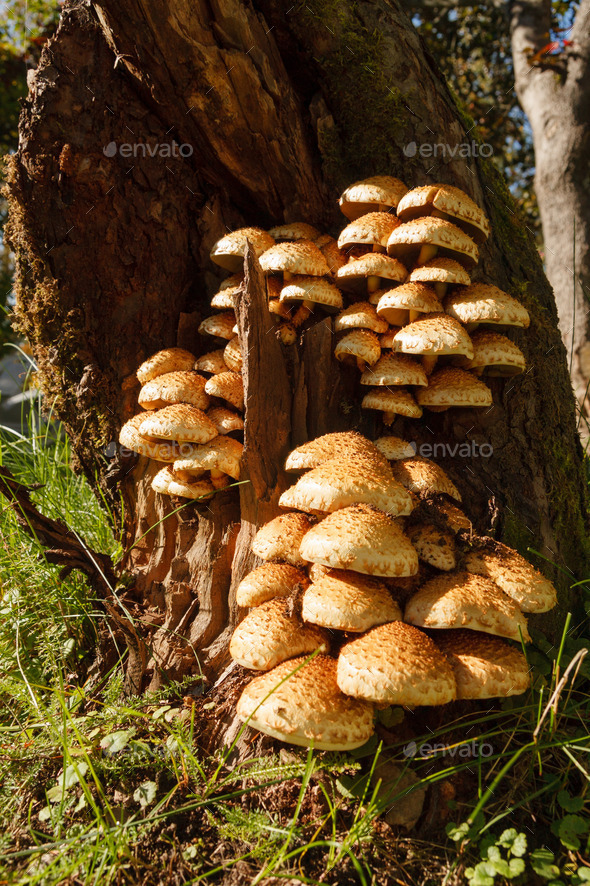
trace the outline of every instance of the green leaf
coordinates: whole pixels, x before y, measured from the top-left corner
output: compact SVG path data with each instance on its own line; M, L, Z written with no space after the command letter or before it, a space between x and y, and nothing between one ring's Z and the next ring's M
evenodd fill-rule
M448 837L455 842L459 842L465 838L469 832L470 826L468 822L464 822L458 825L455 823L448 823L445 830Z
M135 732L134 728L126 730L119 730L109 734L101 740L100 745L106 756L111 756L123 750L124 749Z
M533 851L530 855L530 859L531 865L535 873L543 879L548 880L559 875L560 871L558 867L553 863L555 858L554 853L550 850L545 848L541 848Z
M584 806L584 799L581 797L572 797L567 790L563 789L557 794L557 800L560 806L567 812L573 813L581 811Z
M390 728L400 724L404 719L405 713L403 708L398 706L390 706L378 712L377 720L387 728Z
M71 787L79 782L80 778L84 776L88 769L88 764L82 761L75 766L71 764L67 766L63 774L57 780L55 785L47 791L47 798L53 803L61 802L67 790Z
M579 850L581 845L579 836L587 833L590 827L590 823L579 816L575 815L567 815L563 819L553 822L551 826L553 833L557 835L565 848L575 851Z
M479 862L474 869L467 869L465 873L468 879L469 886L494 886L495 868L490 862Z
M527 841L525 833L519 833L513 828L505 830L501 835L498 841L498 845L502 846L509 849L512 855L519 857L523 856L526 852L527 848Z
M577 876L581 882L590 882L590 868L586 867L582 867L577 870Z
M144 808L153 802L157 793L157 786L155 782L151 781L145 781L136 790L133 795L134 801L139 803Z

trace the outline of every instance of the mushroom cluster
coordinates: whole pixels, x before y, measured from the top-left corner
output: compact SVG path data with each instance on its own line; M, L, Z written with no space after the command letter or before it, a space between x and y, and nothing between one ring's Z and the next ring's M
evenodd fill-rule
M258 730L293 744L336 750L352 749L362 744L372 735L374 705L442 705L457 699L479 699L523 693L529 685L529 668L519 645L530 641L525 613L546 612L556 604L555 587L515 551L491 539L474 536L470 519L458 508L462 496L446 473L436 463L415 456L411 445L397 437L382 437L373 443L355 431L329 434L297 447L287 458L285 470L301 474L278 502L287 512L268 522L256 535L251 550L264 562L245 577L237 588L237 604L251 609L232 635L229 654L240 665L263 673L246 686L237 705L238 716Z
M243 386L240 372L228 371L222 356L223 371L213 355L197 360L193 354L181 348L168 348L155 353L138 368L137 377L142 386L138 396L138 403L143 411L129 419L120 430L119 441L122 446L163 464L152 480L152 487L157 493L195 499L207 497L239 478L243 443L229 435L236 432L241 435L244 425L239 410L243 409ZM210 374L208 380L202 373Z

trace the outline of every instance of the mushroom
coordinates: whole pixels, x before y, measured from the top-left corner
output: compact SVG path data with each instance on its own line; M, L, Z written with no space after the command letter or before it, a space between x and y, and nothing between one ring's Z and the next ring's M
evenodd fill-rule
M141 364L136 373L139 381L143 385L160 375L171 372L189 370L193 369L195 361L195 356L186 350L178 348L168 348L159 351L153 355L147 360Z
M228 371L211 376L205 386L205 391L211 396L220 398L225 400L239 410L242 410L244 406L244 391L242 378L240 374L236 372Z
M266 251L273 246L275 241L271 235L260 228L252 227L245 227L229 233L217 241L211 250L210 257L213 262L225 269L233 273L241 271L243 267L245 253L248 242L258 258Z
M348 219L353 220L374 210L387 212L391 209L395 209L408 189L406 185L398 179L387 175L378 175L354 183L345 189L339 200L340 209Z
M244 429L244 421L240 415L225 407L221 406L216 406L208 409L206 414L216 427L218 434L223 435L231 433L235 431L240 431Z
M411 492L423 497L427 497L437 494L445 494L460 502L461 498L459 491L443 469L434 462L425 458L414 456L414 457L392 462L392 471L396 479Z
M474 350L474 357L470 360L461 357L461 367L469 370L478 375L485 374L491 377L511 377L524 371L526 367L526 363L524 355L518 346L505 336L494 332L478 331L471 337Z
M242 666L250 669L267 671L284 661L298 656L316 652L328 653L330 649L329 633L320 627L305 623L296 615L292 613L286 599L277 598L265 602L253 609L235 629L229 644L229 652L232 659Z
M230 339L224 350L224 360L230 371L241 372L243 360L238 336L237 335Z
M305 443L293 450L286 459L285 470L292 471L309 470L337 457L345 458L355 455L371 457L376 454L376 449L373 443L356 431L346 431L326 434Z
M378 315L392 325L402 326L419 319L424 314L443 313L443 307L433 289L423 283L405 283L394 289L384 292L379 299L376 310Z
M204 471L209 471L212 482L217 488L228 484L227 476L237 480L240 476L240 461L243 450L243 445L235 439L225 436L218 436L205 444L193 447L191 454L174 462L174 473L182 480L191 481L192 476L200 474Z
M355 329L343 336L337 344L334 352L337 359L342 362L355 364L362 373L369 366L373 365L380 359L381 351L379 339L375 333L365 329Z
M209 398L205 391L206 379L193 370L183 370L160 375L143 385L138 396L138 403L143 409L148 410L158 409L176 403L185 403L190 404L202 410L206 410L209 405Z
M349 256L338 247L337 241L334 238L330 237L321 243L317 239L316 244L320 249L328 265L331 278L336 276L339 270L347 263Z
M486 578L463 571L439 575L425 583L407 603L404 615L404 621L421 627L434 629L447 628L467 628L516 640L530 641L526 619L514 601L494 583Z
M219 374L228 370L228 368L224 360L224 349L219 349L200 356L194 364L194 369L198 371L214 374Z
M211 482L207 479L196 478L191 482L186 482L178 479L169 464L160 470L152 479L151 488L158 493L193 499L198 499L207 498L214 494L215 490Z
M396 436L383 436L374 441L375 447L389 460L397 460L410 458L416 455L416 444L408 442Z
M378 253L385 253L389 236L399 224L398 219L392 214L385 212L370 212L351 222L343 229L338 238L338 247L342 250L348 250L358 246L366 247L366 251L372 251Z
M401 221L405 222L427 216L449 220L469 235L476 243L481 244L486 240L490 232L489 222L482 209L463 191L456 187L445 184L433 184L414 188L406 193L399 202L397 209L397 214Z
M447 293L448 285L470 285L470 276L460 263L450 258L439 257L428 261L424 264L413 269L409 275L408 282L416 282L433 284L437 296L441 301Z
M385 332L379 336L380 345L382 349L393 349L395 336L399 331L401 327L394 327L396 326L390 328Z
M530 670L525 657L519 649L500 639L480 632L460 629L438 631L435 640L436 644L446 656L453 670L457 686L457 698L461 700L484 699L522 694L530 686Z
M339 310L343 307L342 293L334 285L321 277L305 276L294 276L289 283L282 288L280 296L280 303L301 302L304 309L297 312L293 319L293 325L297 328L313 311L315 305L320 305L327 311L333 312Z
M278 516L259 529L252 544L252 553L264 560L274 560L285 561L291 565L300 566L305 563L299 551L301 543L305 535L314 525L312 518L305 514L293 512Z
M363 373L360 380L362 385L375 385L379 386L398 385L427 386L429 382L422 366L418 361L407 355L389 352L380 357L375 365L366 369Z
M338 689L336 678L336 661L328 656L318 655L308 662L304 657L283 662L271 671L256 677L244 690L237 704L237 716L251 727L280 740L304 747L313 746L316 750L345 751L362 746L373 735L373 706L369 703L348 697Z
M391 283L403 283L407 277L407 270L403 264L395 259L381 253L369 253L359 258L350 260L339 269L336 274L336 281L341 288L361 296L366 293L370 295L384 286L391 287Z
M141 435L139 429L146 416L145 411L129 419L121 428L119 434L119 442L121 446L148 458L161 462L173 462L182 455L180 448L176 442L161 442L152 440Z
M387 244L387 253L397 258L408 267L425 264L436 256L440 255L453 258L469 269L477 264L479 254L477 246L469 236L449 221L430 217L423 217L401 224L392 231Z
M445 300L445 309L448 314L468 326L470 332L480 324L507 325L526 328L530 325L530 318L527 309L514 298L497 287L491 284L478 283L458 288Z
M212 308L220 310L234 310L235 304L235 298L243 286L244 278L244 274L234 274L227 278L220 284L219 291L212 297L211 304Z
M287 241L306 240L315 241L320 235L320 231L308 223L302 222L289 222L270 228L268 232L275 242Z
M462 511L449 501L441 498L430 498L422 500L420 507L423 514L430 519L438 523L442 520L443 524L449 528L452 533L456 534L461 531L472 533L472 524L470 520Z
M329 275L329 268L323 255L318 247L311 240L299 240L292 242L277 243L260 258L261 269L267 274L282 274L284 284L288 283L294 275L320 277Z
M309 585L310 581L306 574L300 568L286 563L266 562L246 575L239 584L236 591L236 602L239 607L253 607L277 597L288 597L299 589L304 591Z
M456 568L457 562L454 538L452 533L444 530L431 523L422 522L406 528L407 534L411 542L416 549L420 560L442 571L451 571Z
M490 579L515 601L524 613L538 613L550 611L557 604L557 593L553 584L516 551L499 542L486 539L475 539L470 542L476 545L475 549L469 551L465 556L464 565L468 572L484 576Z
M306 590L302 599L302 616L303 620L329 629L361 633L376 625L402 619L402 614L399 606L383 583L355 572L343 570L330 570L317 578Z
M377 410L383 412L383 422L387 425L391 425L397 414L412 418L421 418L422 410L410 392L400 387L393 390L386 387L371 388L364 396L360 408Z
M177 403L145 414L139 428L139 432L142 436L150 438L157 442L164 440L172 440L178 442L205 443L214 438L217 434L216 428L204 412L196 407L181 403Z
M484 383L473 374L460 369L448 367L433 372L428 381L428 387L418 392L416 396L419 404L432 411L440 412L452 407L490 407L492 403L492 392Z
M456 698L456 684L452 669L446 657L425 633L400 621L394 621L374 628L343 646L338 659L337 670L337 684L347 695L385 705L429 706L446 704Z
M439 356L460 355L472 360L473 354L473 347L470 337L462 325L455 319L444 313L430 314L403 327L395 334L393 341L393 350L405 353L423 356L423 366L428 376L432 371Z
M414 575L418 569L418 558L415 550L404 533L399 522L373 507L365 504L357 504L331 513L307 532L300 545L300 553L304 560L337 569L350 570L374 576L389 577Z
M347 331L351 329L358 328L368 329L378 334L387 331L388 325L386 321L378 317L375 307L368 302L363 301L361 302L356 302L344 309L337 317L334 324L334 328L335 332Z
M233 311L228 311L221 313L212 315L204 319L198 327L198 332L203 335L209 335L230 341L234 336L235 315Z

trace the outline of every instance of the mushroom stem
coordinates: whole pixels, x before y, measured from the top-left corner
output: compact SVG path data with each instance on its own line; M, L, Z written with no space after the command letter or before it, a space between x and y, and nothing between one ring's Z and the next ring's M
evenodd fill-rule
M212 485L213 485L215 489L219 489L223 488L229 484L230 480L229 476L223 472L217 469L211 469L210 473Z
M391 425L395 419L396 415L396 413L387 411L388 412L384 412L383 417L383 421L386 426L391 426Z
M438 298L442 301L446 294L447 290L448 284L443 282L435 282L434 287L435 285L435 291Z
M283 270L283 280L284 284L286 284L290 283L293 277L293 273L287 270Z
M386 249L385 247L379 244L375 243L374 242L372 249L373 253L385 253Z
M436 256L438 250L437 246L430 244L425 244L421 247L417 262L417 266L423 265Z
M410 323L420 318L420 316L421 312L414 310L410 309L409 312L409 321Z
M477 329L480 324L478 323L480 322L472 322L466 324L466 329L469 334L470 334Z
M398 327L402 326L407 325L408 321L408 311L405 309L393 309L393 308L389 310L388 309L386 318L390 325Z
M438 359L436 356L422 355L422 366L427 376L431 374L435 367Z
M380 286L380 278L377 276L371 275L367 277L367 292L370 294L379 290Z
M308 300L304 300L292 319L292 325L296 328L303 324L313 312L314 308L314 303Z

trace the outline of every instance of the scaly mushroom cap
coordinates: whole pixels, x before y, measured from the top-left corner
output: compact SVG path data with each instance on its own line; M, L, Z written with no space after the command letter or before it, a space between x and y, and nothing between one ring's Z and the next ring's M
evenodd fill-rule
M158 376L144 385L141 389L138 396L138 404L147 410L157 409L176 403L188 403L204 411L209 405L209 398L205 391L206 379L193 370L187 370L167 373Z
M390 235L399 224L398 220L395 215L387 212L370 212L357 218L345 227L338 237L338 248L345 250L357 245L361 245L386 247Z
M396 436L383 436L374 441L375 447L389 460L400 460L410 458L416 455L416 445L408 442Z
M243 430L244 426L244 421L240 415L225 407L221 406L218 406L209 408L206 414L216 427L217 433L223 435L238 431Z
M459 261L468 268L474 267L478 260L478 248L472 239L463 231L455 225L443 219L428 217L421 217L400 225L393 230L388 240L387 247L388 254L394 256L408 266L413 266L419 254L421 246L428 245L436 247L442 256L454 258Z
M219 436L207 443L194 447L190 455L175 462L174 469L176 473L185 472L189 473L193 470L202 471L221 471L238 481L240 474L240 461L243 450L243 444L232 438L225 436Z
M244 391L242 378L240 374L232 371L227 371L213 376L208 380L205 386L205 391L211 396L217 397L225 400L239 410L243 409L244 405Z
M198 332L203 335L209 335L230 341L235 336L234 327L236 322L234 310L212 315L204 319L198 327Z
M457 686L457 698L464 700L511 696L524 693L530 684L530 676L526 658L520 650L498 638L477 631L461 630L444 630L437 633L434 639L436 644L447 657L453 670Z
M307 662L302 658L284 662L271 671L256 677L244 690L237 704L237 716L243 721L247 720L250 727L290 744L307 747L312 745L319 750L344 751L360 747L370 738L374 730L372 705L345 695L339 690L336 680L336 661L326 656L319 655Z
M467 572L452 572L434 578L424 584L407 603L404 618L406 622L425 628L465 628L501 636L519 641L521 631L524 642L530 641L526 619L514 601L490 580Z
M361 407L365 409L375 409L386 413L399 414L411 418L421 418L423 409L419 406L411 393L402 388L395 388L394 390L384 387L372 388L365 394L361 403Z
M175 442L205 443L217 436L217 430L205 413L196 407L185 404L174 404L144 415L143 420L139 426L139 433L145 437L156 438L156 441L163 439L177 441Z
M235 299L243 285L243 275L237 274L233 275L221 284L218 292L211 298L211 307L218 310L234 310L235 306ZM237 282L232 284L228 284L228 280L233 280Z
M386 321L378 317L375 306L371 305L367 300L362 302L356 302L343 310L336 319L334 325L334 331L339 332L355 328L361 328L368 329L376 333L382 333L387 330L388 326Z
M517 552L499 542L494 541L479 549L472 550L466 555L464 564L468 572L484 576L490 579L515 601L524 613L539 613L551 610L557 604L557 592L553 584Z
M381 347L377 335L369 330L363 329L354 329L343 337L337 344L334 352L336 357L340 361L344 361L348 357L352 357L362 361L370 366L374 364L379 360L381 353Z
M343 306L342 294L334 285L321 277L297 276L281 289L280 302L307 301L322 305L325 309L340 310Z
M300 566L305 563L300 553L300 546L304 537L310 530L314 524L313 520L305 514L293 512L278 516L259 529L252 544L252 550L254 554L264 560L274 560L285 561L291 565Z
M461 363L461 367L479 374L485 373L490 376L508 377L523 372L527 366L524 355L518 346L505 336L494 332L484 331L478 331L471 336L474 350L474 355L472 359Z
M233 274L227 277L219 283L219 292L229 288L235 289L240 287L243 283L245 278L242 270L241 272Z
M408 190L407 186L398 179L387 175L378 175L356 182L345 189L339 200L340 209L348 219L353 220L375 209L388 208L395 208Z
M432 356L455 355L464 355L470 360L473 356L473 347L470 337L459 321L445 313L434 313L414 321L403 327L395 334L393 341L393 350L406 353Z
M442 571L450 571L456 568L456 552L453 534L445 531L433 524L427 523L420 523L406 529L408 537L417 551L419 559Z
M274 598L289 596L298 589L304 590L309 586L310 581L305 572L295 566L285 563L267 562L247 574L237 587L236 594L237 605L243 607L254 607Z
M139 429L146 416L145 412L137 415L128 420L121 428L119 434L119 443L123 447L151 459L162 462L172 463L181 456L181 448L176 442L165 443L157 442L147 439L140 434Z
M186 350L178 348L168 348L160 351L153 355L139 367L136 374L139 381L143 385L160 375L166 374L166 373L193 369L195 361L195 356Z
M424 283L406 283L386 292L381 296L377 305L377 311L378 315L389 322L395 323L398 310L410 310L428 314L437 313L444 313L442 306L434 291Z
M437 494L446 494L460 502L461 496L457 488L442 468L432 461L418 456L392 463L392 470L395 478L410 491L422 497L427 497Z
M451 285L470 285L470 276L460 263L453 259L440 256L430 260L423 265L413 269L408 278L408 282L437 283L445 283Z
M472 522L460 509L450 502L443 499L431 499L422 503L422 508L425 514L433 519L439 520L442 518L453 534L463 531L472 532Z
M305 443L293 450L287 458L285 465L286 471L294 471L307 470L317 467L327 461L337 458L345 459L352 456L371 457L377 453L374 444L361 434L355 431L346 431L326 434Z
M337 242L334 238L330 238L330 240L323 243L321 246L317 243L328 265L331 277L335 277L339 269L347 263L349 255L340 249Z
M246 227L229 233L217 241L212 248L210 255L211 260L218 265L234 273L239 272L242 268L247 243L249 242L258 258L274 244L274 239L270 234L260 228L252 227Z
M241 372L243 360L238 336L236 335L229 341L224 350L224 359L230 371Z
M337 682L342 691L349 695L378 703L418 706L444 705L456 698L456 685L452 669L446 657L426 634L400 621L395 621L372 628L367 634L348 642L340 652L337 668Z
M320 249L311 240L300 240L276 244L261 256L260 263L262 269L266 274L279 273L287 271L292 274L310 276L324 276L329 274L329 267Z
M426 374L422 366L418 361L407 355L389 352L381 356L377 363L363 372L360 380L362 385L402 385L425 386L429 384Z
M446 367L432 373L428 380L428 388L416 392L417 400L420 405L427 408L437 407L488 407L492 405L492 392L484 383L472 373L456 368Z
M456 187L445 184L434 184L415 188L407 192L398 204L397 213L399 218L404 222L422 217L431 215L448 219L463 230L479 244L483 243L489 235L490 229L488 220L481 208L463 191Z
M278 598L270 600L253 609L236 628L230 641L229 650L232 659L242 666L250 669L267 671L284 661L299 656L319 651L327 654L331 650L328 631L314 625L304 623L300 618L291 612L286 600Z
M448 314L463 323L481 323L501 325L507 325L528 328L530 321L529 313L524 306L511 296L492 284L476 283L466 287L457 288L445 301L445 309Z
M376 625L401 619L402 615L399 605L392 597L386 586L380 582L355 572L343 570L329 570L310 585L304 593L302 603L302 620L334 630L348 631L358 633L363 632Z
M304 560L337 569L348 569L365 574L384 577L406 576L415 574L418 569L417 553L405 535L399 523L376 508L363 504L358 504L333 512L306 533L301 543L300 552Z
M215 490L210 480L201 478L196 479L192 482L185 482L177 478L172 470L171 466L167 465L160 470L154 477L151 485L153 490L158 493L193 499L198 499L207 498L214 494Z
M317 228L305 222L289 222L284 224L273 227L268 232L275 241L292 241L304 239L313 241L321 235Z
M400 330L401 327L397 326L391 327L384 333L379 336L380 345L382 349L393 349L395 336Z
M385 280L391 280L402 284L407 279L407 270L403 264L395 259L384 254L371 252L357 259L350 260L339 269L336 275L336 279L339 286L346 291L359 292L363 293L366 289L368 277L375 277Z
M332 459L307 472L291 487L281 494L279 501L281 507L292 508L308 512L325 512L330 513L357 503L369 504L395 516L406 515L412 511L412 499L404 488L393 479L392 472L387 460L376 451L372 457L358 456Z
M214 374L215 375L229 370L224 360L224 349L219 349L200 356L196 361L193 368L198 371Z

